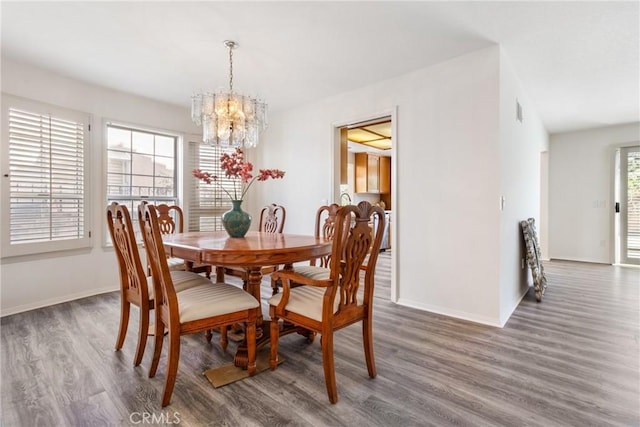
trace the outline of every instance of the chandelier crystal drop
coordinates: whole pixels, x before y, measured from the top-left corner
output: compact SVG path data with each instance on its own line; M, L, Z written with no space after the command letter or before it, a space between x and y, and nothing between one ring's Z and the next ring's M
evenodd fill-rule
M192 96L192 120L198 125L202 125L203 141L208 144L213 145L250 148L258 145L260 133L267 127L267 104L253 97L233 93L233 49L238 46L234 41L226 40L225 45L229 50L229 92L203 93Z

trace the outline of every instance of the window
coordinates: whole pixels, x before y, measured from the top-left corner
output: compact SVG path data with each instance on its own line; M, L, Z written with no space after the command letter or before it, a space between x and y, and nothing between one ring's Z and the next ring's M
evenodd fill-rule
M86 113L77 112L3 94L3 115L2 162L3 174L2 199L9 202L3 205L2 238L2 256L6 257L81 248L90 246L88 179L87 168L88 164L89 130L90 116Z
M179 136L108 123L107 130L107 205L114 201L127 206L131 214L133 223L137 223L137 210L140 203L144 200L154 204L178 204L176 169L177 162L176 158ZM137 235L141 238L138 225L134 224Z
M195 178L191 178L188 182L189 194L188 231L206 231L223 230L221 215L232 207L231 201L225 192L216 184L207 184ZM188 146L189 150L189 176L191 176L190 171L197 168L217 176L221 185L225 187L228 191L233 192L233 181L225 177L220 165L220 156L226 152L231 153L234 149L208 145L201 142L190 142Z

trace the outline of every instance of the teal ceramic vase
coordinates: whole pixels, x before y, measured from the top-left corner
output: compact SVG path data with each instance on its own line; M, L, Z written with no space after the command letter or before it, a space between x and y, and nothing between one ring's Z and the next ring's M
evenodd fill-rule
M250 214L241 209L242 200L232 200L232 209L226 212L222 216L222 222L225 229L230 237L244 237L250 227L252 219Z

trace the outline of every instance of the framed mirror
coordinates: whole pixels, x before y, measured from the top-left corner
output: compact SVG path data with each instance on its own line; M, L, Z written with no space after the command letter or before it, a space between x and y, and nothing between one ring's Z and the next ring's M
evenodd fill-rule
M533 217L520 222L526 247L526 252L527 262L532 272L533 284L535 295L538 302L541 301L546 289L547 283L541 259L541 255L535 227L535 221Z

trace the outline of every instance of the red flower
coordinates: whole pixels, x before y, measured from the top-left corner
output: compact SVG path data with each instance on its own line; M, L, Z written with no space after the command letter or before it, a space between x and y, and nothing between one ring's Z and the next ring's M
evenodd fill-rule
M199 169L194 169L192 173L193 173L193 176L200 179L208 184L211 184L211 182L217 180L217 177L215 176L210 175L208 172L204 172Z
M253 167L252 163L244 161L244 154L242 149L238 148L231 154L225 153L220 157L221 167L227 177L240 182L240 196L238 199L238 190L234 183L234 193L232 196L225 188L221 186L222 190L233 200L242 200L246 192L255 180L261 181L265 181L270 178L274 179L283 178L285 172L278 169L260 169L259 175L255 177L252 175ZM215 182L219 184L218 177L209 173L198 169L193 169L193 176L208 184Z
M270 178L276 179L285 177L284 176L285 172L278 169L260 169L260 173L258 177L257 178L258 181L264 181Z

